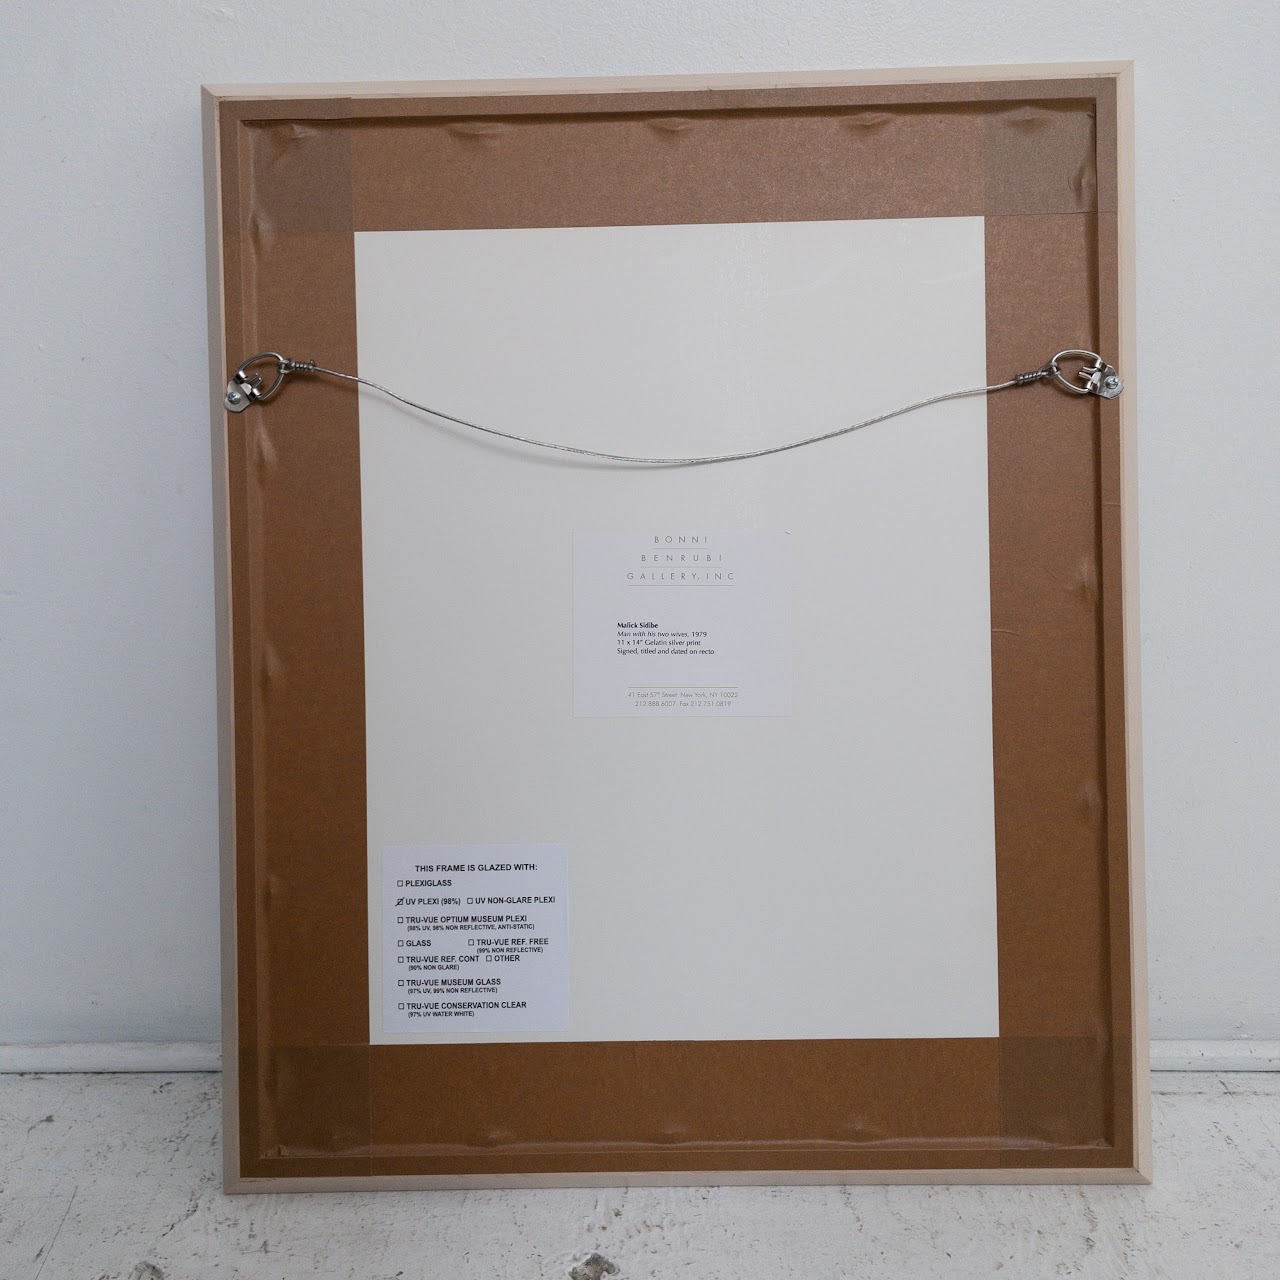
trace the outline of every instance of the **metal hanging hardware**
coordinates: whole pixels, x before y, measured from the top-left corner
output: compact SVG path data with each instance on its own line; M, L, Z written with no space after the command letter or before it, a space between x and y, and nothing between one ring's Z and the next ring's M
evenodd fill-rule
M232 412L242 412L252 404L266 402L279 392L287 374L295 372L317 372L315 362L292 360L278 353L269 351L252 355L239 366L228 383L224 401L225 407ZM255 367L269 361L274 361L276 366L275 376L270 386L264 388L260 374L251 372Z
M223 404L229 412L241 413L254 404L263 404L277 395L288 375L297 373L334 378L370 388L402 404L442 421L517 443L604 461L651 466L682 466L744 460L778 453L835 438L947 400L992 393L1045 380L1074 395L1116 399L1125 387L1116 369L1095 352L1068 348L1056 354L1042 366L999 383L940 394L833 430L774 446L734 453L685 457L640 457L615 454L523 436L468 420L412 400L360 375L328 369L306 360L295 360L272 351L257 353L242 362L229 380ZM274 362L274 378L266 386L256 367ZM1063 363L1079 362L1073 379L1064 372Z
M1082 395L1094 395L1107 399L1113 399L1119 396L1123 389L1123 382L1114 367L1108 364L1096 353L1078 349L1070 349L1058 353L1044 366L1060 387L1073 394ZM1065 359L1078 359L1083 362L1074 375L1085 385L1078 386L1065 377L1059 363Z

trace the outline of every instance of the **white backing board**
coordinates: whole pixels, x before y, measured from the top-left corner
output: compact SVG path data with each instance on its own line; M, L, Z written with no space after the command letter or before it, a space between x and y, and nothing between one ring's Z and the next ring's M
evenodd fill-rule
M993 1036L998 1034L985 401L954 401L814 447L726 466L650 470L584 461L479 437L361 391L367 728L371 1038L374 1043L498 1040L641 1040ZM935 394L986 382L983 220L959 218L776 224L357 233L356 282L360 373L444 410L527 435L618 452L663 456L746 449L817 432ZM574 537L700 531L761 534L788 546L788 715L574 716ZM476 846L557 844L567 848L569 1029L551 1033L391 1033L382 1026L381 850L389 846Z

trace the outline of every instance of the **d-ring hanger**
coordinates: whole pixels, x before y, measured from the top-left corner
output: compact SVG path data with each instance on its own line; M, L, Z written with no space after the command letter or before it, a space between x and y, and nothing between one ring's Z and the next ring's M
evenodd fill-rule
M1123 383L1115 368L1107 364L1097 353L1078 349L1069 349L1057 353L1044 367L1060 387L1073 394L1082 395L1095 395L1102 398L1111 399L1118 397L1123 389ZM1064 376L1060 364L1064 359L1085 361L1075 373L1079 383L1070 381Z
M252 403L262 403L272 398L280 389L288 373L315 371L314 362L292 360L278 353L267 351L251 356L241 363L228 383L224 403L225 407L232 412L243 412ZM271 361L275 363L275 377L271 384L264 388L260 374L250 372L255 366Z

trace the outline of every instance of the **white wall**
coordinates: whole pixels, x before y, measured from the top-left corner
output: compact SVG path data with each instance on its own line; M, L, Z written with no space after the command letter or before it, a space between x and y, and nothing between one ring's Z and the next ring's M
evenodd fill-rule
M0 10L3 315L0 477L0 1041L215 1038L218 1024L213 641L201 168L197 89L199 82L445 78L801 69L1132 57L1137 60L1142 531L1151 958L1154 1034L1167 1037L1280 1037L1278 708L1280 704L1280 427L1275 370L1280 304L1276 281L1280 19L1271 3L1125 4L902 0L873 4L834 0L508 0L483 4L301 0L106 4L18 1Z

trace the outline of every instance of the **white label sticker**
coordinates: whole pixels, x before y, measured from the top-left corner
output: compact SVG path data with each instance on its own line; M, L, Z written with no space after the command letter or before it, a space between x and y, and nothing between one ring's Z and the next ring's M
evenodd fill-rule
M786 533L653 530L634 534L574 534L574 671L576 717L654 716L782 716L791 714L791 615Z
M383 1030L390 1033L436 1032L562 1032L568 1029L567 904L567 850L561 844L392 846L382 850Z

